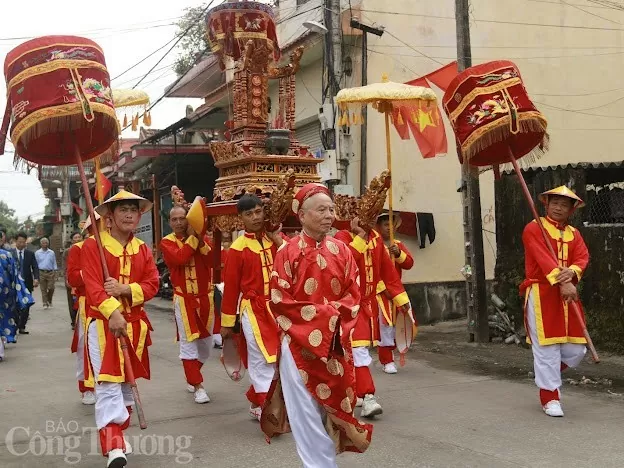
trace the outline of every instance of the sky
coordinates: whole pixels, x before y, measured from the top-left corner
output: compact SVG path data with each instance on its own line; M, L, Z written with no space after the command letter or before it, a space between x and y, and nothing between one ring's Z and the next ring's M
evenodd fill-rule
M7 53L23 42L35 37L47 35L76 35L92 39L103 48L110 76L115 77L169 41L178 29L173 24L183 13L184 8L201 5L202 0L183 0L155 2L151 0L107 0L105 8L51 8L49 0L28 0L28 2L4 2L0 19L0 57L3 63ZM46 202L35 171L30 175L13 172L13 146L7 141L4 155L0 157L0 198L16 211L18 217L21 221L30 215L36 219L43 214ZM185 108L189 104L196 108L203 102L198 99L169 98L162 101L151 112L153 129L162 129L185 116ZM177 78L171 66L176 56L174 49L138 87L148 93L152 101L156 101L163 93L165 88ZM170 46L167 47L124 75L113 81L112 88L131 88L163 56ZM0 116L4 114L6 103L6 86L3 73L0 77ZM123 137L137 137L139 132L125 131ZM222 1L216 0L215 5Z

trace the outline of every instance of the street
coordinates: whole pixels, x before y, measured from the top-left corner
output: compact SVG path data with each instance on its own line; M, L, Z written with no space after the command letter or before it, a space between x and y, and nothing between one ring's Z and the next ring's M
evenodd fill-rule
M385 376L377 362L374 369L378 394L385 411L376 424L371 447L365 454L342 454L338 466L346 468L365 466L404 467L618 467L623 465L624 409L619 401L596 395L581 394L564 387L563 403L566 417L558 419L546 417L539 408L536 387L524 382L515 382L439 369L428 365L426 358L413 352L397 375ZM236 384L227 377L215 353L204 367L205 386L212 400L210 404L198 405L187 391L174 337L174 323L166 301L157 299L148 308L154 330L151 351L152 381L138 381L149 428L141 432L135 416L127 433L135 451L129 458L129 466L151 468L184 465L191 467L226 467L291 468L300 466L291 435L286 435L267 444L257 422L250 420L245 394L248 384L247 378ZM74 464L84 467L105 467L106 461L98 452L92 406L82 406L74 375L75 357L68 351L72 336L63 286L57 282L54 308L42 310L39 291L34 292L38 303L31 309L30 335L20 336L18 345L8 345L5 362L0 363L0 464L3 468L60 467Z

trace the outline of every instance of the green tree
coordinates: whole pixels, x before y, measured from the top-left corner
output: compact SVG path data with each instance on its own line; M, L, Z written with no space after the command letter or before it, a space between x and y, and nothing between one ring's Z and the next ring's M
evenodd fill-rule
M9 208L6 202L0 200L0 228L6 229L8 237L15 235L18 229L18 221L15 215L15 210Z
M178 29L176 34L178 37L184 35L178 45L178 55L174 64L174 71L180 76L184 75L196 62L199 54L201 54L209 48L205 26L205 12L208 3L203 3L196 7L189 7L184 10L184 14L177 23Z

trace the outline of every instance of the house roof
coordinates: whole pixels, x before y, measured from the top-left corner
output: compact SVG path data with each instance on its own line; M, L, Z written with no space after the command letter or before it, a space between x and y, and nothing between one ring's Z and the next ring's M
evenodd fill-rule
M570 163L558 165L554 165L533 167L522 168L522 172L536 172L561 169L578 168L586 169L591 168L595 169L602 168L620 168L624 167L624 161L615 161L611 162L586 162ZM513 168L507 168L503 171L506 175L514 172Z

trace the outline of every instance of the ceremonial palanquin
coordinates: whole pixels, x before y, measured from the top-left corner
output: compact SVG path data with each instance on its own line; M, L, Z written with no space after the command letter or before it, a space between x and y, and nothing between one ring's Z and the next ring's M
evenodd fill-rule
M280 55L272 8L257 1L225 2L210 10L207 16L207 34L213 51L217 56L222 69L234 67L233 90L233 117L226 124L227 141L211 142L211 151L220 175L215 185L213 202L207 206L207 215L214 217L212 223L219 231L231 231L241 229L235 207L236 200L247 192L266 198L278 189L280 195L273 197L270 204L274 218L284 217L287 212L279 207L289 207L293 189L310 182L318 182L317 165L320 161L311 155L308 147L297 141L294 134L295 124L295 74L298 70L304 47L300 47L291 52L289 64L278 66ZM268 90L270 79L278 79L279 96L275 117L271 122L269 117L270 109ZM295 180L287 180L278 187L281 177L291 170Z

